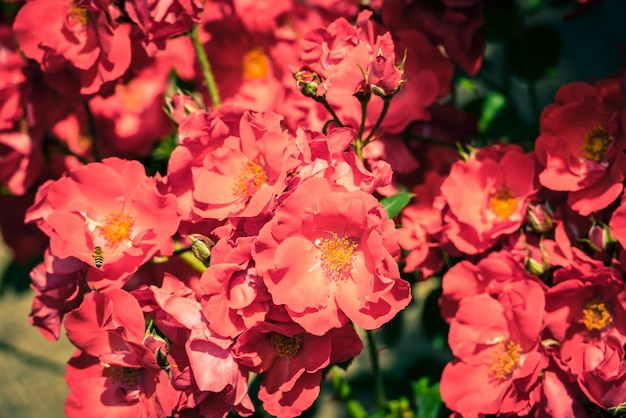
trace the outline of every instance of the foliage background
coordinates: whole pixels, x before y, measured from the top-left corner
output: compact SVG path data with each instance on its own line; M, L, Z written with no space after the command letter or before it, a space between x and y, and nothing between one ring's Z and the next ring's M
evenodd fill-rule
M577 6L574 0L494 0L488 3L483 31L488 41L483 67L476 77L469 79L463 74L456 74L455 103L473 113L483 122L483 144L502 136L531 148L538 130L538 116L541 109L552 101L557 88L572 81L589 81L601 79L620 70L625 62L620 46L626 45L626 0L600 0L587 10L566 22L563 18ZM63 417L63 402L68 392L64 379L64 365L73 350L67 338L55 343L48 342L27 321L33 294L28 287L28 271L38 260L27 266L16 265L7 246L0 245L0 376L0 418ZM403 396L413 400L413 392L410 384L425 376L436 383L444 365L451 357L446 344L446 327L439 315L436 302L441 279L436 277L413 287L414 303L378 335L382 349L381 360L387 394L393 400ZM349 370L349 380L355 395L367 406L373 402L367 355L365 350ZM327 381L322 388L322 394L313 409L303 416L335 417L348 416L342 404L336 400L331 382ZM442 407L439 416L448 415Z

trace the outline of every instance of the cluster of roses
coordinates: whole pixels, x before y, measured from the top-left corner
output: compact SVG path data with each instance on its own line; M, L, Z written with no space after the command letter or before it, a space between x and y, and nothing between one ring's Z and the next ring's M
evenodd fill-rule
M622 74L592 84L572 83L559 88L555 102L544 109L534 152L525 153L517 145L494 145L470 152L440 172L432 171L423 184L415 188L416 202L403 211L400 245L409 251L404 269L409 272L419 269L427 276L442 269L444 253L463 259L446 271L442 282L441 313L450 325L449 344L456 359L444 368L440 391L445 404L462 415L493 414L523 416L589 417L594 406L617 413L626 405L626 364L624 346L626 339L626 284L623 277L626 266L626 198L623 193L626 170L626 78Z
M35 294L30 320L50 340L58 339L63 326L77 350L68 363L66 380L71 390L65 408L68 416L224 416L232 409L244 416L255 410L247 391L250 375L262 374L258 396L267 412L279 416L297 416L317 399L324 370L358 355L363 345L352 324L371 330L382 326L411 301L410 285L399 277L397 230L373 192L393 193L393 172L408 173L418 165L398 136L412 123L430 118L432 102L448 94L454 63L472 74L479 67L484 43L476 31L481 24L482 1L445 5L439 11L398 1L372 2L364 12L359 2L291 1L272 2L237 0L211 2L154 1L34 0L11 4L16 16L0 23L0 181L11 196L3 196L2 233L21 261L45 248L44 260L30 273ZM137 160L176 138L164 175L149 176ZM190 95L177 94L177 86L203 85ZM29 228L35 224L45 235L45 240ZM214 103L207 113L198 102ZM385 27L370 18L375 10ZM161 110L166 99L169 115Z
M0 197L2 234L22 262L45 248L44 260L31 273L35 295L30 321L49 339L58 339L63 325L77 350L67 366L68 416L224 416L232 409L244 416L254 411L248 393L249 375L261 374L258 396L267 412L280 416L297 416L315 401L325 369L359 354L363 345L352 324L371 330L382 326L410 302L410 285L399 277L398 265L425 278L443 271L445 260L460 260L443 275L442 315L450 324L449 342L456 359L444 369L440 393L449 408L461 414L585 416L591 404L616 412L626 400L625 328L626 204L624 197L624 75L591 84L576 83L563 87L541 117L541 133L531 154L514 145L495 145L459 153L418 140L425 137L454 142L473 132L473 120L452 107L435 102L448 94L455 66L472 75L479 69L484 45L476 30L482 25L483 0L426 2L370 1L365 12L358 1L284 0L269 3L257 0L167 1L32 0L13 4L15 17L0 21L0 184L12 195ZM398 230L373 194L390 195L412 187L416 200L402 211ZM165 174L148 176L138 159L174 142ZM43 231L47 240L20 225L25 220ZM178 88L205 84L190 95L176 94ZM213 110L206 112L198 102L213 103ZM169 116L161 110L166 99Z

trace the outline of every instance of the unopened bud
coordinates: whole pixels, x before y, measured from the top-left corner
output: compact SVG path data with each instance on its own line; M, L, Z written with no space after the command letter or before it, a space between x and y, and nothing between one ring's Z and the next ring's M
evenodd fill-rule
M297 85L303 94L308 97L316 97L319 84L321 83L321 79L318 74L313 72L307 71L299 71L294 74L296 79Z
M615 239L611 236L610 232L610 228L608 225L601 223L594 223L591 227L589 231L588 236L589 243L595 251L604 251L615 243Z
M549 210L547 206L540 204L529 204L527 211L527 218L530 225L533 230L538 233L545 233L553 229L554 224L551 211Z
M531 257L528 257L525 262L526 268L527 271L534 275L539 276L543 275L547 270L549 266L547 266L544 262L540 262Z
M213 241L209 238L203 235L199 234L190 234L189 237L192 243L191 247L193 255L199 260L206 266L208 266L210 262L211 249L215 245Z

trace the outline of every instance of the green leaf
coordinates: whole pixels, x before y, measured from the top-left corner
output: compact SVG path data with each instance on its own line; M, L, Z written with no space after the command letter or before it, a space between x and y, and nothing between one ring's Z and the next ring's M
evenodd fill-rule
M381 203L388 213L388 218L392 219L398 216L402 209L407 206L414 194L409 192L401 192L395 195L387 197L382 199Z
M429 377L424 377L412 384L417 408L417 418L436 418L440 407L442 403L439 388L439 383L429 386Z
M494 121L507 105L508 102L505 96L499 93L495 92L489 92L485 98L483 105L482 114L479 121L479 128L481 132L486 132L493 121Z
M475 92L476 90L476 86L475 82L471 79L466 77L463 77L458 80L458 86L470 92Z

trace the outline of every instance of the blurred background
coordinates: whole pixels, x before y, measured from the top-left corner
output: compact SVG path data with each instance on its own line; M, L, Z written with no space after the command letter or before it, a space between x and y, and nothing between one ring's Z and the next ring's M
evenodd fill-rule
M551 103L558 87L573 81L594 81L620 71L624 63L624 56L620 49L626 41L626 0L590 0L581 6L576 0L519 0L517 10L522 16L512 16L508 1L490 1L486 10L484 32L487 42L485 61L479 75L472 77L457 73L455 93L465 110L475 113L479 119L487 103L495 99L497 116L489 126L491 137L504 136L523 143L530 149L537 133L537 117L542 108ZM68 392L64 379L64 366L74 349L64 336L56 343L46 340L27 320L31 307L33 293L29 288L29 271L39 260L18 263L13 259L11 250L0 237L0 376L0 418L63 417L63 402ZM415 302L379 335L383 367L388 392L409 396L410 388L404 383L425 376L435 383L445 364L451 357L446 344L446 326L438 315L437 300L440 279L436 277L417 284L413 290ZM361 392L360 388L369 386L369 364L365 350L349 370L351 384L358 397L362 397L364 406L373 403L370 390ZM331 383L325 382L320 400L307 416L348 416L342 405L335 403ZM516 21L523 24L520 36L510 36ZM532 65L521 66L521 53L529 55ZM0 212L11 210L4 199L0 204ZM7 234L7 227L3 224L3 233ZM518 47L521 38L525 47Z

